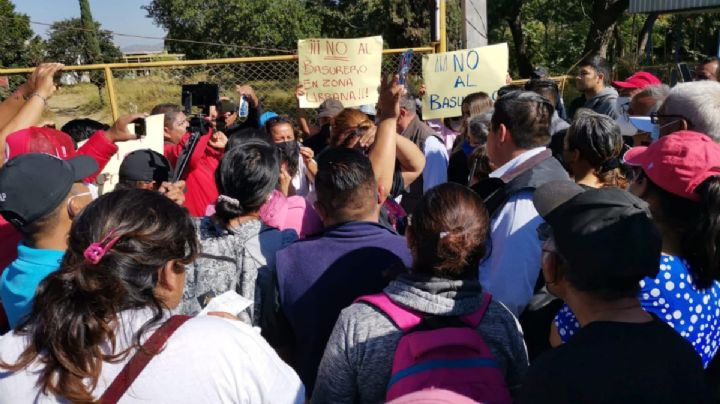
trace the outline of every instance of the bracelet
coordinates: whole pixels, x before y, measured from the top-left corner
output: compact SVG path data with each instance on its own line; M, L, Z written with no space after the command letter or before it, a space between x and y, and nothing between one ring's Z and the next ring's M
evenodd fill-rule
M28 100L34 96L36 96L41 99L46 107L48 106L48 99L45 97L36 92L34 92L27 96L27 100Z

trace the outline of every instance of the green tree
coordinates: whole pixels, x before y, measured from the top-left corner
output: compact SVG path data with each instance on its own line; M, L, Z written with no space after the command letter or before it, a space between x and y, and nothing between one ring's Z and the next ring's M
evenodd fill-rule
M268 49L283 49L292 52L296 49L298 39L319 36L322 22L320 16L307 7L305 1L290 0L257 1L251 0L152 0L149 5L143 7L158 26L165 28L169 38L193 41L212 42L226 44L225 46L169 41L164 45L171 52L185 53L187 59L267 55L279 53Z
M49 30L47 44L47 59L69 65L101 63L110 63L118 61L122 56L120 49L113 42L112 33L106 30L102 30L99 23L93 23L95 36L97 38L100 51L97 57L93 51L89 51L90 46L87 41L88 38L79 18L73 18L53 23ZM102 90L105 85L104 73L100 71L95 71L90 74L90 80L98 89L100 104L105 105L102 96Z
M97 63L101 58L101 48L97 33L99 29L94 23L89 3L89 0L79 0L79 3L81 14L80 22L83 29L83 34L85 41L85 59L90 63Z
M26 51L28 42L40 40L34 38L33 32L30 26L29 17L23 14L17 13L13 4L10 0L0 0L0 17L3 21L0 25L0 66L7 67L23 67L30 63L29 56Z

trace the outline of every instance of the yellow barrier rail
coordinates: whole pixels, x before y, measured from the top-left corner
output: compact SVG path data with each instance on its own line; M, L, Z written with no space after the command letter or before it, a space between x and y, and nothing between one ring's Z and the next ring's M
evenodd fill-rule
M133 63L111 63L87 65L68 65L63 68L62 72L82 72L103 71L105 83L112 119L116 119L121 115L115 83L114 72L122 71L127 72L141 71L147 69L174 68L186 68L196 66L210 66L232 65L236 66L278 62L292 63L298 60L298 55L282 55L278 56L247 57L200 60L164 61ZM0 69L0 75L9 75L30 74L35 68L10 68ZM383 55L389 57L397 57L409 48L383 50ZM433 46L411 48L416 54L433 53L437 49ZM415 68L419 69L420 63L416 63ZM262 79L262 75L258 74L258 79ZM284 78L290 80L290 76Z

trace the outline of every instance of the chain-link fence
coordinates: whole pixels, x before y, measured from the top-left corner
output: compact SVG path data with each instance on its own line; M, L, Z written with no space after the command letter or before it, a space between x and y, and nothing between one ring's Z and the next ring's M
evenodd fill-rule
M236 101L235 84L247 84L254 88L265 110L293 116L296 110L295 88L298 83L298 64L296 56L269 57L197 61L187 61L86 66L68 66L58 80L62 84L49 103L50 108L44 119L53 122L59 127L69 120L76 118L92 118L109 124L118 115L134 112L148 112L156 105L162 103L181 104L181 85L202 82L218 84L221 95ZM382 71L384 75L396 72L404 49L394 50L385 50L382 59ZM423 54L432 52L433 48L414 48L414 58L409 79L415 85L421 81L421 59ZM22 83L32 69L5 69L0 74L9 75L12 83ZM108 72L112 80L106 79Z

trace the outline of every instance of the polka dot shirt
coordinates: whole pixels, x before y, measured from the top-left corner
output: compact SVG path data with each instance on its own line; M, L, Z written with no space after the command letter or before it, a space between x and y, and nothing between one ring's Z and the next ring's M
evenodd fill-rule
M684 260L678 257L662 255L659 272L656 278L646 278L640 281L641 290L640 299L643 308L667 323L691 343L702 359L703 364L706 368L718 350L720 339L720 282L715 281L711 287L703 290L696 288L692 281L692 276L689 270L689 264ZM574 315L568 306L564 305L556 316L555 321L562 341L566 342L580 327Z

